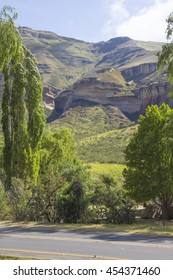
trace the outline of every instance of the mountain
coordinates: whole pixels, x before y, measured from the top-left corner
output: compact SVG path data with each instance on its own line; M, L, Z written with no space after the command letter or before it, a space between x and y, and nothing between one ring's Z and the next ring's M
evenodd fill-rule
M41 31L36 31L22 26L19 30L25 44L33 53L37 60L44 87L44 101L49 109L54 109L55 103L55 111L48 120L50 121L55 119L69 109L80 105L83 106L99 105L106 106L117 106L129 119L135 119L140 113L144 113L147 105L155 103L159 104L164 101L167 101L167 94L170 90L170 86L167 82L164 73L160 77L157 72L157 58L156 53L161 50L162 43L136 41L126 37L113 38L106 42L90 43L70 38L59 36L51 32Z
M53 130L60 126L66 126L72 129L78 142L78 148L82 158L84 159L89 149L91 156L88 161L94 157L97 162L98 153L102 159L106 145L109 150L114 150L114 155L118 146L117 155L121 150L121 155L117 157L123 162L124 160L122 155L126 141L123 139L130 137L133 130L126 130L141 113L145 113L146 107L150 104L160 104L168 101L167 95L171 88L166 79L165 72L158 76L157 65L157 52L161 50L162 43L156 42L146 42L133 40L128 37L121 37L113 38L105 42L91 43L61 36L51 32L45 31L38 31L25 27L20 27L19 31L27 48L34 54L38 62L38 66L44 88L43 97L49 124ZM0 94L2 95L3 78L0 74ZM124 129L123 135L119 137L119 129ZM109 158L110 161L115 161L113 154ZM117 143L117 139L120 139L119 143L113 148L113 143ZM105 143L103 148L101 142ZM105 158L105 162L109 160Z
M97 55L97 61L92 69L84 75L81 79L76 82L69 88L59 93L55 100L55 111L60 114L76 104L89 102L95 104L101 104L105 106L111 105L117 107L127 116L131 119L135 119L140 114L145 112L146 107L150 104L159 104L163 102L167 102L167 95L170 90L170 86L167 82L166 77L163 73L160 77L157 72L157 58L156 53L161 50L161 43L134 41L127 37L113 38L107 42L103 42L92 45Z

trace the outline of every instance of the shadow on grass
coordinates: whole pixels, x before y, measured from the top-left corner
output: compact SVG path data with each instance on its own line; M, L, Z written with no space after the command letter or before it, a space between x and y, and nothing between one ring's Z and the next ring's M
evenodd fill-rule
M161 221L143 221L138 221L138 223L131 225L82 225L78 224L66 225L53 225L30 223L26 224L22 223L19 224L7 222L0 223L0 230L1 240L6 234L29 235L38 236L36 237L42 236L46 237L47 236L56 238L64 238L83 239L100 240L104 241L129 242L155 243L160 244L166 244L173 245L173 236L168 236L169 232L171 229L173 234L173 221L167 222L168 223L169 230L166 231L166 227L162 229ZM157 235L153 232L157 230Z

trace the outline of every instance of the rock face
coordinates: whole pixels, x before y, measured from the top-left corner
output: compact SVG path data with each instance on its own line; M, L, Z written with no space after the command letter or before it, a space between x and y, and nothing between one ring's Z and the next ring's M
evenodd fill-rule
M140 65L129 68L126 69L122 71L122 75L124 76L127 81L132 81L130 80L138 81L138 80L143 78L157 71L157 64L155 63L146 63L144 64L140 64Z
M55 110L60 114L70 107L73 106L73 107L81 102L87 102L104 105L112 105L118 107L124 114L133 119L139 116L139 114L144 114L147 106L153 104L159 105L164 102L168 103L168 94L171 89L170 85L166 81L161 83L157 82L151 82L150 84L142 85L136 85L128 94L126 87L126 92L122 93L124 90L123 86L118 84L105 82L100 80L96 78L86 78L74 84L72 88L61 92L55 99ZM143 72L142 75L146 75ZM132 85L130 83L129 87Z
M43 93L43 100L45 107L51 110L53 110L55 106L55 103L54 98L55 100L53 93L52 93L50 88L46 88L45 86Z

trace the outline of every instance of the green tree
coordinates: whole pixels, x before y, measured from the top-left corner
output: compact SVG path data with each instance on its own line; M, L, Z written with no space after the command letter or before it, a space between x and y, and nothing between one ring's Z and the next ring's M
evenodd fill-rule
M168 17L166 21L167 21L166 38L168 42L165 44L163 44L161 52L158 53L158 67L160 70L164 70L165 69L167 74L167 78L170 83L173 84L173 11ZM173 96L173 90L170 95L171 96Z
M143 202L152 200L161 207L164 220L168 218L168 207L172 204L173 198L173 170L171 160L169 143L171 142L168 140L173 138L173 130L171 130L168 138L165 132L170 124L170 121L173 115L173 112L168 105L162 104L159 109L156 105L148 107L146 112L146 116L141 116L138 123L138 129L131 139L129 144L126 149L125 154L127 165L123 173L125 181L124 186L129 196L138 202Z
M41 142L45 121L44 109L41 105L42 95L42 86L37 64L33 55L23 46L21 37L13 21L16 17L16 14L11 7L4 7L0 13L0 34L1 38L0 45L0 68L4 75L4 92L2 100L2 128L4 136L4 147L3 154L4 168L7 178L7 186L9 187L11 183L11 178L14 177L26 180L28 178L36 184L40 165L40 154Z
M94 190L91 195L90 200L90 210L91 222L97 223L104 222L118 224L130 224L134 222L135 218L135 213L133 207L133 202L126 196L124 191L122 187L118 187L114 177L110 173L102 175L98 182L95 182L95 186Z
M22 40L17 29L14 24L14 21L17 17L17 13L13 10L15 9L8 6L4 6L0 12L0 39L1 37L0 44L0 71L1 71L10 64L8 63L13 60L13 64L14 63L19 61L22 54Z
M1 179L0 181L0 220L6 219L6 220L10 218L11 218L10 211L9 203L7 193L6 193L3 185Z
M76 222L84 211L87 204L86 192L87 182L89 176L87 170L80 161L76 153L76 147L73 136L69 130L65 128L60 128L54 133L47 130L45 131L42 142L41 155L41 167L40 167L38 184L33 191L33 196L31 208L32 215L34 220L40 220L53 223L58 222L62 219L66 222Z
M49 166L51 166L51 170L53 167L54 173L61 172L61 170L65 168L66 164L70 164L75 165L78 161L79 163L79 159L76 152L76 147L72 133L66 128L59 128L56 132L52 133L51 131L47 130L45 130L45 132L43 136L41 150L41 161L40 176L45 173Z
M85 213L86 210L88 205L87 190L88 176L87 178L88 173L86 168L81 164L78 163L74 165L70 164L66 165L64 172L62 172L62 178L65 178L65 183L58 197L57 204L57 211L60 218L61 220L62 218L65 223L75 223L79 221Z

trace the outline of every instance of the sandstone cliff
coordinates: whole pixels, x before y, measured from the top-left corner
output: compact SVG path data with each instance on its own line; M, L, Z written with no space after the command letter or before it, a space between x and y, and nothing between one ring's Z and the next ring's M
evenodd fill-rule
M149 74L156 73L156 65L145 64L122 71L122 74L126 80L125 84L120 84L111 82L107 82L96 78L85 78L75 83L72 87L67 90L60 92L55 99L55 109L59 115L70 107L80 104L89 102L92 104L110 105L118 107L122 112L130 118L133 119L137 118L140 114L144 114L147 106L153 104L159 105L164 102L168 103L168 94L171 88L165 78L159 78L159 76L155 75L146 83L141 79L148 78Z

